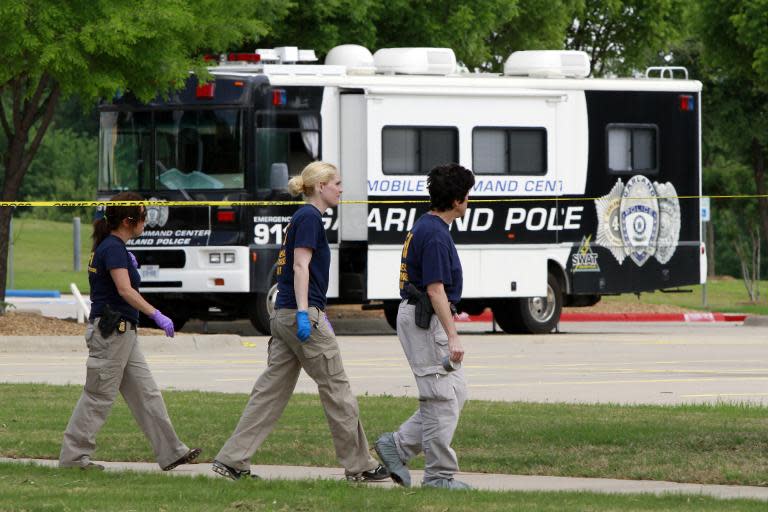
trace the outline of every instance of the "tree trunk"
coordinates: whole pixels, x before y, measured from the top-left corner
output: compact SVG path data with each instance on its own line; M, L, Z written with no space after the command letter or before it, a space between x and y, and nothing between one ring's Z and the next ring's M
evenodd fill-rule
M4 313L5 309L4 305L7 274L8 253L10 236L12 235L9 231L11 217L14 209L10 207L0 207L0 276L2 276L2 286L0 286L0 314Z
M758 207L760 218L760 224L762 232L762 238L768 240L768 197L766 197L768 190L765 180L765 161L766 159L765 148L756 137L752 139L751 147L752 151L753 174L756 187L756 191L758 195Z
M60 87L45 74L38 82L32 83L24 76L15 77L0 89L0 93L10 92L11 108L8 116L3 103L0 98L0 127L7 141L7 147L2 159L4 173L0 199L5 202L16 201L24 177L51 123L60 95ZM13 209L9 207L0 207L0 285L0 304L5 302L7 274L7 264L10 234L9 229ZM0 314L5 310L0 307Z

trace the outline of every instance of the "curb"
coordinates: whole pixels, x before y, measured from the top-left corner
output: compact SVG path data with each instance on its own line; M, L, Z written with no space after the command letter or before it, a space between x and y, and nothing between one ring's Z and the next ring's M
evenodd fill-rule
M565 313L561 315L560 321L565 323L574 322L689 322L707 323L718 322L742 322L746 324L759 325L758 323L744 322L749 316L745 314L738 314L710 312L666 313L657 313L630 312L626 313ZM458 321L463 322L493 322L493 317L491 311L487 310L480 315L468 316Z

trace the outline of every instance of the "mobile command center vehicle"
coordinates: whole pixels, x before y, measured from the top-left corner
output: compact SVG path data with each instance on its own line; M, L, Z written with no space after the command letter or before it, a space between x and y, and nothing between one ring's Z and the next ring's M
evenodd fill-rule
M324 215L332 256L329 296L332 302L381 305L393 324L399 299L398 279L401 247L407 231L427 208L426 173L435 165L454 161L476 172L468 213L451 226L464 269L464 293L459 309L475 315L490 306L500 327L509 332L549 332L557 325L562 307L596 304L601 295L669 289L705 282L706 264L699 215L700 177L700 82L674 78L663 68L659 78L589 79L589 61L583 52L516 52L507 59L502 75L459 72L452 49L436 48L381 49L374 55L361 46L345 45L331 49L323 65L311 64L315 53L290 47L224 56L210 70L213 80L205 84L192 75L183 91L144 105L127 95L101 107L99 197L121 190L139 190L146 199L176 201L251 201L233 206L149 206L145 233L130 245L140 264L142 295L173 317L178 329L188 318L249 318L257 329L266 334L275 292L274 267L285 229L296 205L285 205L287 180L314 159L329 161L340 167L346 202Z

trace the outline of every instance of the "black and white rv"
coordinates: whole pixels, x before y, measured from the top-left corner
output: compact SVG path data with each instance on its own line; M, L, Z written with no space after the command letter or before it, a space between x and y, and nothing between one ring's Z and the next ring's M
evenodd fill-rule
M707 269L698 211L701 186L700 139L700 82L668 78L590 79L586 54L566 51L513 52L501 75L460 72L452 50L437 48L385 48L373 54L360 46L346 45L331 49L324 64L311 64L314 53L289 47L225 56L210 69L214 80L203 84L191 76L184 91L143 105L127 95L101 108L99 195L104 198L118 190L139 190L147 199L175 201L264 201L262 205L149 207L145 235L131 242L143 277L141 292L181 325L189 318L249 318L259 331L268 333L268 318L275 294L274 266L285 226L296 206L285 205L287 180L317 158L340 166L346 202L325 216L332 256L329 296L337 303L381 304L392 324L399 296L398 275L401 245L409 228L427 207L426 174L436 163L457 162L474 171L477 179L466 215L451 226L464 267L465 283L460 309L474 315L490 306L500 327L509 332L549 332L557 325L562 307L594 305L602 295L676 288L704 282Z

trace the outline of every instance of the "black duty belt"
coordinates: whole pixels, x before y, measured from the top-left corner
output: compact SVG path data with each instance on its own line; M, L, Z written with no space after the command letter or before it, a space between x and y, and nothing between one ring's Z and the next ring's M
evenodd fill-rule
M405 299L409 305L416 305L419 300L417 297L410 297L406 299ZM457 314L458 312L456 305L453 303L449 302L450 309L453 314Z
M128 330L137 330L138 326L137 322L129 319L122 319L118 325L116 329L120 332L124 332ZM95 326L98 324L100 317L96 317L89 322Z

